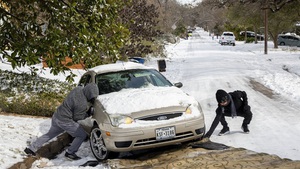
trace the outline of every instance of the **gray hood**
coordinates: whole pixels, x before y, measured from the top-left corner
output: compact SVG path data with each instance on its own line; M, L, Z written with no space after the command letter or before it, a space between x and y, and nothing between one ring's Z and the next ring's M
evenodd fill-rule
M90 100L97 97L99 95L99 91L98 86L94 83L90 83L88 84L83 88L83 92L87 99L88 100Z

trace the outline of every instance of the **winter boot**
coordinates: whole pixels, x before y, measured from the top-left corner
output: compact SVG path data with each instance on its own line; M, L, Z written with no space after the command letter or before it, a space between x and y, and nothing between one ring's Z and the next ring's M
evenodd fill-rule
M27 155L32 156L36 156L36 154L30 149L26 147L24 151Z
M221 136L230 132L229 129L229 127L227 125L225 128L225 125L218 135Z
M242 124L242 127L241 127L243 131L243 132L248 134L250 132L248 128L248 125L246 124Z
M66 152L65 155L65 157L69 159L70 160L77 160L82 159L74 153L73 154Z

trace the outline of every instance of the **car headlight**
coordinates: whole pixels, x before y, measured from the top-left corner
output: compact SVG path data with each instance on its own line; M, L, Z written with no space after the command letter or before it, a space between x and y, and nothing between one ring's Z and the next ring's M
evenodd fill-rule
M185 114L192 114L192 111L191 104L188 104L188 105L185 111Z
M190 106L188 107L187 107L186 111L185 109L185 114L192 114L192 110Z
M114 115L116 114L112 115L109 116L112 124L113 126L117 127L121 124L129 124L133 123L134 120L130 117L129 116L121 115Z
M196 115L198 111L200 114L203 114L202 109L199 103L198 104L196 107L194 104L194 106L190 104L186 109L185 112L186 115L189 115L194 113L195 114L196 112Z

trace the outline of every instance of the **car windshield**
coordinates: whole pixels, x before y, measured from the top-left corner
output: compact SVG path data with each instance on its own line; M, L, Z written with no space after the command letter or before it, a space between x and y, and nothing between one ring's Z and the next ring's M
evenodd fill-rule
M172 86L172 83L171 83L161 74L157 71L153 69L136 69L134 70L128 70L116 72L112 72L103 74L100 74L96 75L95 79L99 89L99 94L106 94L108 93L120 91L121 89L132 88L142 88L154 86Z

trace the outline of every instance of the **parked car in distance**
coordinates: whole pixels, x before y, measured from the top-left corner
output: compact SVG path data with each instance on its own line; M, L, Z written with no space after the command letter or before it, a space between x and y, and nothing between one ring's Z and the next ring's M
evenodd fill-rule
M251 38L255 38L255 32L250 31L246 31L247 36L246 34L246 36ZM258 42L259 41L263 41L264 40L264 36L259 34L256 34ZM240 36L244 37L245 35L245 31L241 31L240 34Z
M188 30L187 32L189 37L191 37L193 32L192 30Z
M226 44L235 46L235 36L233 32L223 32L220 38L219 42L221 45L225 45Z
M87 71L81 78L78 85L83 87L89 83L96 83L99 88L99 95L94 104L94 115L90 118L86 119L91 121L86 123L91 125L84 126L85 130L91 135L89 140L92 152L98 161L113 157L121 152L127 152L137 150L146 149L170 145L202 139L205 129L204 115L201 107L197 100L185 93L180 88L183 84L181 82L173 84L154 68L148 67L142 64L131 62L117 63L97 66Z
M295 46L300 47L300 38L299 36L291 35L282 34L278 35L277 41L278 45L285 46Z
M189 29L188 28L186 37L187 39L193 35L193 30L191 29Z

